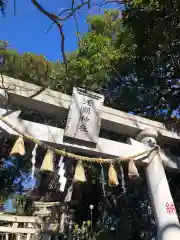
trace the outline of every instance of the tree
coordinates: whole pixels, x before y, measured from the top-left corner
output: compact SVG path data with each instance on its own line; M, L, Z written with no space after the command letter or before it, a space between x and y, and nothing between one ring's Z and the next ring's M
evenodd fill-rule
M178 97L179 93L179 63L178 65L179 52L178 47L179 43L179 24L180 20L179 15L178 1L169 2L157 1L157 5L158 7L151 10L147 10L147 6L143 3L136 7L126 10L124 20L128 25L131 30L136 45L135 56L135 60L133 66L135 69L135 76L140 84L143 85L142 90L146 91L146 96L152 101L144 101L145 103L137 111L147 111L151 116L156 114L171 117L172 113L174 110L178 111L179 105L179 101ZM145 94L142 94L144 99Z
M4 15L5 1L4 0L0 0L0 8L2 15Z

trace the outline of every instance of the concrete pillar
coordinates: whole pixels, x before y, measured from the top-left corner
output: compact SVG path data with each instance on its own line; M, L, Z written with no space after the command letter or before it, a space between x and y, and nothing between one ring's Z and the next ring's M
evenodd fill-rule
M169 187L168 183L164 169L158 150L154 150L149 156L150 163L146 168L146 175L149 188L150 196L155 216L157 226L158 236L158 240L171 240L180 239L180 229L178 217L176 211ZM137 137L137 141L142 143L151 147L156 145L156 140L159 134L153 129L148 129L141 132Z

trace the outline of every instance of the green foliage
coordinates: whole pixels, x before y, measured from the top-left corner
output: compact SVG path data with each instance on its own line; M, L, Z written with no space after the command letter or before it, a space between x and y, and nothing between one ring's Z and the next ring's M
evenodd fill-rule
M8 43L6 41L0 40L0 50L1 52L7 49L8 45Z
M90 238L90 231L91 221L89 220L85 221L82 224L82 226L77 225L79 224L74 223L73 230L73 238L76 239L85 239L83 238L87 239Z
M4 199L8 199L8 197L12 195L15 192L22 192L23 189L22 182L28 177L24 174L27 174L29 170L29 160L28 158L24 159L16 158L7 158L2 165L0 169L0 194Z
M13 208L15 208L17 216L18 215L23 215L21 216L28 215L32 215L34 208L31 201L28 200L25 195L15 194L12 199L12 204Z
M90 16L87 18L87 22L89 25L90 32L91 31L95 31L97 35L98 34L106 35L110 37L111 37L114 32L115 34L115 31L118 31L119 25L121 22L120 12L117 10L109 10L108 12L106 9L103 15L98 15Z
M174 110L179 111L179 102L178 98L179 94L179 75L180 73L178 64L179 54L179 41L180 35L179 28L180 24L179 9L179 2L175 1L171 2L167 1L158 1L158 8L154 8L153 10L147 10L147 4L143 0L141 6L131 8L125 11L124 16L124 22L128 27L130 29L136 46L134 54L135 58L130 72L134 74L134 78L137 79L136 87L140 87L139 96L143 101L142 105L139 102L139 109L138 111L145 112L151 117L161 115L164 117L171 117Z

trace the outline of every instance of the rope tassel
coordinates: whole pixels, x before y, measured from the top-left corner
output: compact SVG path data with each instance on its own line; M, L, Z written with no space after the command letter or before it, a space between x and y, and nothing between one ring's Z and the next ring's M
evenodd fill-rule
M24 156L25 154L25 150L24 141L22 136L19 136L19 137L16 141L10 153L10 156L17 155Z
M136 166L133 159L131 159L128 164L128 175L130 179L134 179L134 180L139 178L139 174Z
M86 182L85 171L83 165L81 161L78 161L77 166L76 164L75 172L73 180L74 182L78 182L83 183L81 182Z
M111 164L108 171L108 182L110 187L117 186L119 184L118 180L117 173L113 165L114 164Z
M48 150L44 158L42 163L41 168L40 170L42 171L49 172L53 172L54 168L54 164L53 159L54 161L54 155L53 151L49 150Z

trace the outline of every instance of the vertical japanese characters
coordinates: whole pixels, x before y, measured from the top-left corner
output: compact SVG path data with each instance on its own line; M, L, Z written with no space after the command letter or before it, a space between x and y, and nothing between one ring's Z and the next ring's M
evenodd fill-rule
M80 119L79 130L84 132L88 132L87 125L87 124L88 123L90 119L89 115L90 117L92 104L92 99L86 98L84 98L82 106L80 112Z
M166 206L165 204L167 214L172 215L176 214L176 210L174 205L172 201L171 203L166 202Z

